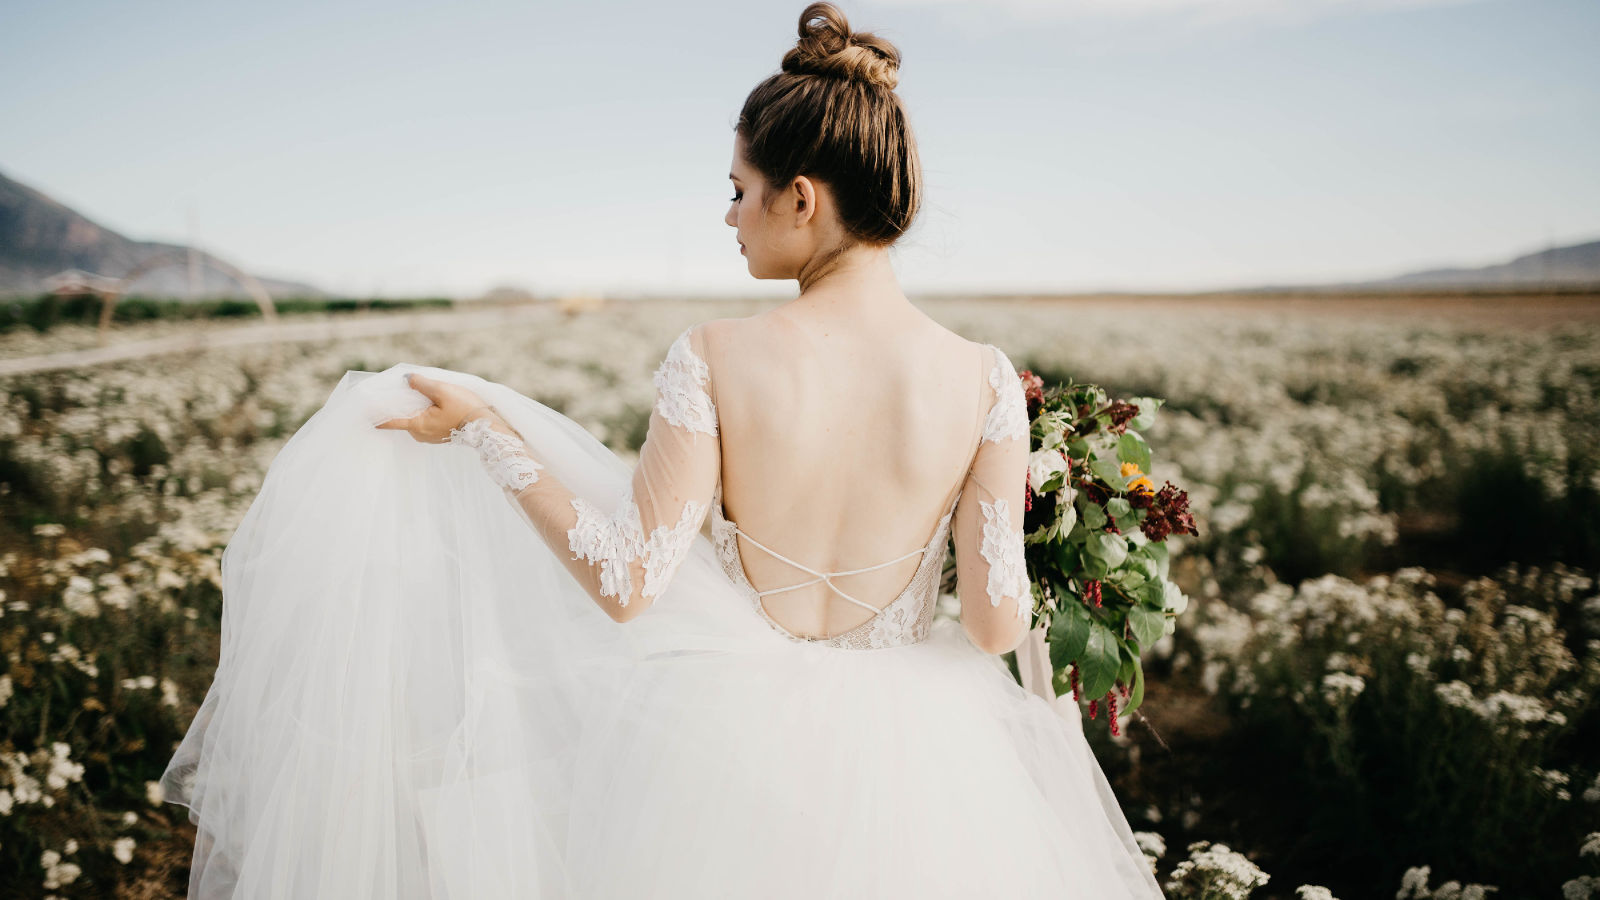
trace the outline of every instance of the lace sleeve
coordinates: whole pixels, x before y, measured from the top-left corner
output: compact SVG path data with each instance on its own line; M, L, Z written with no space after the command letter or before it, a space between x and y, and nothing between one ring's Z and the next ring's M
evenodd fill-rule
M475 419L451 433L450 442L474 447L491 477L511 494L552 549L569 551L567 567L608 614L620 621L634 617L665 590L701 528L720 469L720 442L708 367L696 348L701 339L696 327L681 332L654 373L655 396L646 435L629 488L611 510L540 478L541 464L531 458L523 440L489 427L485 419Z
M579 496L570 501L577 520L566 533L568 550L595 570L595 587L601 598L609 598L622 608L660 595L689 551L705 517L720 468L720 446L716 408L709 390L709 368L695 348L700 336L693 327L681 332L654 373L655 398L646 437L630 487L616 508L608 511Z
M1030 626L1033 598L1024 558L1023 524L1030 435L1030 425L1022 386L1009 359L999 348L986 345L991 352L987 381L989 404L978 446L953 521L957 569L957 590L962 602L962 615L974 640L992 652L1004 652L1016 646ZM974 601L980 596L988 601L980 607Z

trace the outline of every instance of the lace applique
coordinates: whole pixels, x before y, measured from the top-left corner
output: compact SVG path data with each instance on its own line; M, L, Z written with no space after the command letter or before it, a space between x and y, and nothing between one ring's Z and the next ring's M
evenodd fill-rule
M702 432L712 435L717 435L717 416L713 402L703 387L709 379L708 365L695 354L690 344L689 329L685 329L674 342L653 376L653 382L658 392L656 407L668 422L695 432Z
M1008 503L1004 498L991 502L979 500L985 520L982 531L981 555L989 565L987 592L991 605L998 607L1003 597L1012 597L1018 600L1017 618L1031 613L1031 590L1026 573L1022 533L1011 530Z
M692 500L685 504L678 522L671 526L661 525L654 529L644 547L645 581L641 595L647 598L657 596L666 586L672 574L687 555L699 530L699 523L707 507Z
M451 429L448 442L473 448L478 454L487 472L496 483L516 493L538 481L541 465L528 456L525 444L519 438L491 428L487 416L470 419L463 427Z
M989 382L995 393L996 399L990 408L984 424L982 439L997 442L1002 439L1013 438L1029 439L1030 427L1025 394L1012 364L1001 350L988 344L996 355L989 376Z
M568 531L569 549L591 563L600 565L600 594L617 598L620 605L627 606L633 591L629 563L642 557L644 561L645 581L640 593L641 598L654 598L667 586L674 571L686 556L698 531L698 524L705 511L705 505L693 500L686 503L677 523L657 525L645 539L639 511L630 489L614 516L608 516L596 506L580 497L573 498L571 504L577 513L577 523Z

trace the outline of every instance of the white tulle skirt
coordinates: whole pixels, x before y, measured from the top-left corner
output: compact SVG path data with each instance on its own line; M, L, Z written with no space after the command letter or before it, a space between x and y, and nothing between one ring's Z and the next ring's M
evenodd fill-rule
M470 386L525 436L534 454L575 493L606 505L622 498L632 469L570 419L505 386L452 370L402 364L378 373L348 371L323 407L283 447L224 554L221 655L214 682L161 780L167 801L186 805L197 832L190 898L1052 898L1145 898L1162 896L1076 718L1022 688L950 620L940 620L928 642L885 650L848 650L792 641L771 630L727 579L703 535L654 606L629 624L616 624L594 604L466 447L425 445L372 424L428 406L402 379L411 370Z

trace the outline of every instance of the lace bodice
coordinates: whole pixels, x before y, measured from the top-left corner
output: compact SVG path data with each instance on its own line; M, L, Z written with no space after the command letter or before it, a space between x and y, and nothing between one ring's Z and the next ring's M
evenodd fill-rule
M710 512L713 549L728 578L750 599L754 612L785 637L847 649L879 649L921 642L929 637L949 538L955 536L959 593L988 598L990 608L1012 603L1010 615L1025 619L1033 607L1023 551L1022 512L1029 446L1029 421L1022 387L1008 358L997 347L985 344L987 376L982 387L988 397L963 477L949 506L924 546L875 565L841 572L822 572L758 540L727 519L722 504L721 453L713 374L700 351L704 337L691 327L674 340L652 379L657 393L646 438L630 488L609 510L591 499L570 495L570 513L560 517L536 501L542 466L528 455L526 445L475 420L451 433L451 442L476 449L492 478L517 500L549 544L560 535L571 554L567 566L620 621L622 608L645 606L666 589ZM835 636L802 636L790 632L768 614L762 597L821 582L845 600L873 611L873 617ZM887 566L919 553L922 558L907 585L882 606L854 596L833 579ZM751 582L743 564L739 537L810 578L760 591ZM963 617L972 611L964 601Z

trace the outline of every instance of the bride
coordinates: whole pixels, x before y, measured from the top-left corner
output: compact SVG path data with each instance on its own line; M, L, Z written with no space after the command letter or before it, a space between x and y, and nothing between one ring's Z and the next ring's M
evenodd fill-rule
M1162 895L1076 719L1019 686L997 659L1028 637L1032 597L1021 559L1029 422L1015 369L999 348L962 339L921 314L899 290L886 250L913 222L922 192L915 143L896 88L899 51L879 36L851 32L837 7L815 2L801 14L799 43L747 98L735 131L729 223L754 278L798 280L799 297L754 317L707 321L679 333L657 367L647 437L632 469L570 419L507 387L461 372L409 364L345 375L324 404L284 446L223 555L222 651L214 682L160 782L197 827L190 898L1148 898ZM960 619L933 616L944 553L954 543Z

